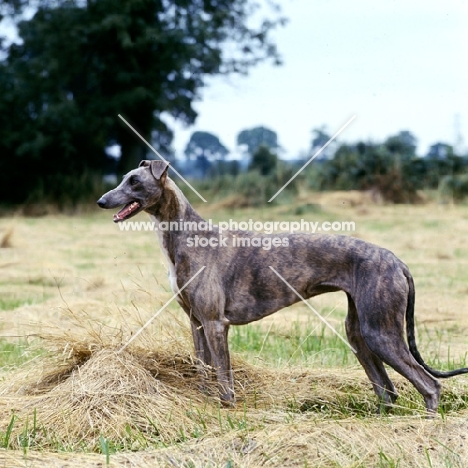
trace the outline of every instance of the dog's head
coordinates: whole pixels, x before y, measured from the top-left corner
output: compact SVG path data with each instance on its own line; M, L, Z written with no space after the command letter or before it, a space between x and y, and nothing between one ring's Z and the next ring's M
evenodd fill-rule
M159 160L154 161L142 160L138 168L131 171L124 176L122 181L117 187L103 195L97 202L100 207L106 209L110 209L119 207L123 205L123 207L118 213L114 214L113 222L118 222L126 220L132 217L141 211L145 210L157 204L163 194L166 181L169 163Z

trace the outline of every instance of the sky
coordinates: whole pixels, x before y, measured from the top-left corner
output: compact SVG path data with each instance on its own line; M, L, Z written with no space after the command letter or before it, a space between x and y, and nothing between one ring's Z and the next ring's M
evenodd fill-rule
M193 130L203 130L216 134L229 149L234 150L238 131L262 125L276 131L285 157L294 158L309 151L312 129L325 126L330 134L336 133L354 114L356 119L338 136L340 142L380 141L403 130L410 130L418 139L418 154L425 154L429 146L439 141L454 144L461 135L466 150L468 142L468 36L468 2L460 0L388 0L377 2L370 0L278 0L289 23L272 34L285 64L279 68L265 62L250 71L248 76L217 77L209 79L195 108L199 114L195 125L188 128L172 123L175 130L174 148L180 156Z
M199 115L195 123L188 128L170 119L169 123L175 131L174 148L180 158L192 132L199 130L215 133L224 145L235 152L237 134L242 130L263 125L276 131L286 159L308 155L313 129L325 126L328 134L335 134L351 117L356 116L352 123L337 137L340 142L380 141L403 130L410 130L418 139L418 152L421 156L436 142L455 144L462 138L462 150L468 150L468 2L464 0L381 0L276 0L288 21L287 25L272 33L285 65L278 67L264 63L252 69L247 77L236 75L209 78L199 100L194 106ZM14 27L3 21L1 29L14 37Z

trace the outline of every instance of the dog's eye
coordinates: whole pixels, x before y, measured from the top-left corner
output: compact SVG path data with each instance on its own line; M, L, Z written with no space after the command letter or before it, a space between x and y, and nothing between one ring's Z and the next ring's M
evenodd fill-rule
M136 177L132 176L129 181L132 186L136 185L140 182L139 181Z

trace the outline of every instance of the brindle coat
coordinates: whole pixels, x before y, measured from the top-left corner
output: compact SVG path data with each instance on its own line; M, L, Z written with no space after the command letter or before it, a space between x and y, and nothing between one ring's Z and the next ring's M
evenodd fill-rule
M228 332L230 325L242 325L258 320L299 301L298 296L268 267L271 266L306 299L331 291L344 291L348 299L348 314L346 320L347 337L373 386L375 392L383 405L392 406L398 395L384 367L385 362L410 381L422 395L429 413L437 411L441 385L435 377L448 377L468 372L467 368L449 372L439 372L425 365L416 347L414 332L414 284L408 268L390 251L355 238L337 235L275 234L269 237L287 237L289 246L273 247L268 251L260 247L234 247L231 242L233 237L267 236L244 231L224 231L222 235L228 238L227 246L211 247L188 247L187 240L197 234L207 238L220 237L216 227L213 231L157 231L161 247L169 266L169 275L172 288L176 292L191 279L203 265L207 267L176 299L190 318L197 359L216 369L221 401L228 403L234 403L233 378L228 347ZM119 186L102 196L98 203L101 208L132 207L121 216L114 215L115 222L130 218L144 209L157 224L166 221L203 221L167 174L168 164L162 161L142 161L140 167L128 173ZM404 341L405 320L409 348Z

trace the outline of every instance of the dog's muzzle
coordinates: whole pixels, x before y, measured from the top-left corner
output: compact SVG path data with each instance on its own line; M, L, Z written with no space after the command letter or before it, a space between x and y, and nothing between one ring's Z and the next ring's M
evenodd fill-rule
M107 199L106 201L105 197L101 197L97 202L98 206L101 208L106 208L107 204Z

